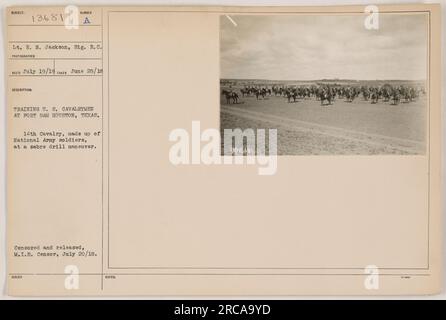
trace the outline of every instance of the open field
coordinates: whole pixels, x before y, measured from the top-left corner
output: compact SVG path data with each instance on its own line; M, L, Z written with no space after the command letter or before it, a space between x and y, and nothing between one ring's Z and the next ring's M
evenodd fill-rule
M424 154L426 147L427 107L427 96L423 94L415 101L395 105L381 100L376 104L372 104L359 96L351 103L339 98L331 105L322 107L315 97L299 99L294 103L288 103L286 98L282 96L268 96L263 99L257 100L255 96L240 97L239 103L228 105L222 95L221 100L221 113L220 126L221 130L238 128L267 129L274 128L278 130L278 155L285 155L354 154Z

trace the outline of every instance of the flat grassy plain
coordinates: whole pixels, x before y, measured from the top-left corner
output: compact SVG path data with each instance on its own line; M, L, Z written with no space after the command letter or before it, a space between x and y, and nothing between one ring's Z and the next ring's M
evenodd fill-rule
M254 96L244 97L240 96L239 104L226 104L225 98L221 96L221 106L220 129L248 129L278 129L278 155L341 154L425 154L426 145L427 113L427 96L422 93L416 101L395 105L381 100L376 104L372 104L359 96L351 103L339 98L330 106L321 106L320 102L313 97L289 103L285 97L271 96L258 100Z

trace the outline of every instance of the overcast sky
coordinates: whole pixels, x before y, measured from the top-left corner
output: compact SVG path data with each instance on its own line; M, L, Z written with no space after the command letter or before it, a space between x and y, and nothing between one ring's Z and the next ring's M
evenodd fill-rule
M364 26L365 15L292 15L261 16L235 15L231 16L238 26L233 25L225 16L221 16L221 78L288 80L308 80L341 78L346 79L397 79L420 80L426 79L427 61L427 27L428 19L426 14L387 14L381 13L379 19L379 30L367 30Z

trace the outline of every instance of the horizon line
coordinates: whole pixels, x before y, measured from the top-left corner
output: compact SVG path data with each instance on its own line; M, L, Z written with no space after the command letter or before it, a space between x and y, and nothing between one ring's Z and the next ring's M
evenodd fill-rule
M280 80L276 79L251 78L220 78L220 80L247 80L251 81L255 80L272 81L308 81L306 82L313 81L427 81L427 79L359 79L337 78L331 78L311 79L307 80L291 79L284 79Z

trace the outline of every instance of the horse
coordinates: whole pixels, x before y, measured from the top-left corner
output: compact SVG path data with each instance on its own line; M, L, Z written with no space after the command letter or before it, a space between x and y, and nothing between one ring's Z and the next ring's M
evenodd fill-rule
M363 90L363 97L365 101L368 101L370 97L370 91L368 89L364 89L366 90Z
M231 92L227 90L223 89L222 91L222 95L224 95L226 99L226 104L231 104Z
M322 89L322 90L319 95L320 100L321 102L321 106L325 106L330 105L332 104L333 96L331 91L328 87L327 89ZM329 104L324 104L324 101L327 101L328 103Z
M374 91L371 94L371 103L374 104L378 103L379 96L378 92Z
M398 90L394 89L391 95L393 103L393 105L398 105L400 101L400 94Z
M229 104L231 104L231 100L233 104L238 104L239 95L235 92L223 89L222 91L222 95L224 95L226 99L226 103Z
M350 103L353 102L354 98L356 97L356 93L354 89L352 88L347 88L345 91L344 95L346 99L346 101Z
M292 102L291 101L292 95L293 97L291 90L286 90L286 95L288 103Z

